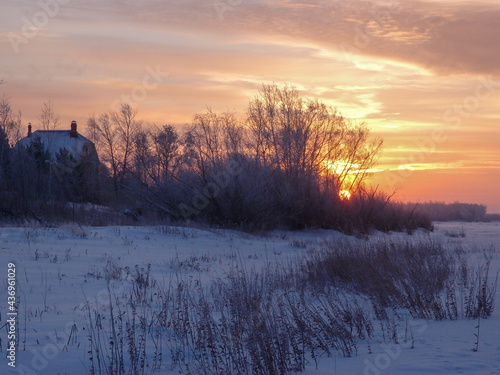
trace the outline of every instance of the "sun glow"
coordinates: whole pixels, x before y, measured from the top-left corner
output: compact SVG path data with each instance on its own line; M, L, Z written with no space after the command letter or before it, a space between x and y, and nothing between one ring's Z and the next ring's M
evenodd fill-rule
M355 173L359 171L359 165L357 164L352 164L348 162L341 160L339 161L329 161L325 162L325 166L332 174L337 175L347 174L351 174Z
M351 193L347 190L343 190L339 191L339 196L341 200L349 200L351 197Z

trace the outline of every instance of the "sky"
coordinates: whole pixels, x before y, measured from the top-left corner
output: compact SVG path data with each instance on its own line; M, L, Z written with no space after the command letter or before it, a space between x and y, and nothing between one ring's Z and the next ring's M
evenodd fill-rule
M416 202L431 201L480 203L488 205L488 212L500 212L500 70L500 5L499 1L424 0L352 1L248 0L1 0L0 5L0 76L6 83L0 86L0 95L7 95L15 108L22 111L23 125L32 122L35 131L42 103L51 99L60 118L60 129L76 120L82 133L88 116L113 110L123 100L137 106L139 119L156 124L182 124L190 122L194 114L210 108L215 111L232 111L244 115L248 104L263 83L292 84L305 97L317 97L354 121L366 123L374 135L384 139L384 149L370 183L389 193L396 192L394 199Z

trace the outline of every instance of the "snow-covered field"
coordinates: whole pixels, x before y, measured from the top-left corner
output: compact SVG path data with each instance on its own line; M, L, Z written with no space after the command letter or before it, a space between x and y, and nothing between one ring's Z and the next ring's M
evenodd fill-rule
M199 280L200 284L207 285L213 280L225 278L229 270L241 267L258 270L275 262L283 264L296 261L306 251L305 246L326 239L334 240L346 238L350 241L365 241L331 231L316 230L301 232L273 232L266 236L259 236L227 230L209 230L169 227L113 227L83 228L72 224L57 228L15 227L0 227L0 263L3 274L0 298L0 327L1 349L0 374L89 374L89 344L86 319L88 305L97 310L107 308L110 294L117 295L128 292L131 284L127 277L112 282L109 291L105 278L105 267L117 266L124 275L129 271L151 268L151 274L158 282L167 285L169 280L180 278ZM339 355L320 357L317 367L312 360L306 369L306 374L500 374L500 290L497 290L497 308L491 317L480 321L479 351L474 351L478 320L436 321L411 320L413 341L401 339L405 334L405 321L401 322L399 344L383 342L378 339L358 341L358 354L347 359ZM442 239L446 243L463 244L473 258L481 259L484 250L493 248L492 273L500 268L498 245L500 241L500 223L437 223L435 233L397 234L375 234L374 237L408 237L429 236ZM17 280L15 292L19 302L16 325L19 344L15 360L16 368L9 367L8 348L8 270L8 264L15 264ZM159 374L178 373L177 369L170 368L166 353Z

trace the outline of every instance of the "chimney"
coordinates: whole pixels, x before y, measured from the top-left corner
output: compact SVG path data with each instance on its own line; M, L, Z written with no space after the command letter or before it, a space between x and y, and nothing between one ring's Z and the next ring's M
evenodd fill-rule
M78 136L77 129L77 125L76 121L72 121L71 124L70 137L75 138Z
M26 136L31 137L32 133L32 127L31 123L28 123L28 135Z

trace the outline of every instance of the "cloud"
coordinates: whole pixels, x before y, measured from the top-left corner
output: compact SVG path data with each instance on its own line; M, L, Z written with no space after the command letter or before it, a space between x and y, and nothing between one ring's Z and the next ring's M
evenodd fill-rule
M255 1L228 8L222 21L218 19L213 9L193 2L187 3L184 7L192 10L192 16L182 21L184 26L241 34L265 35L267 37L287 37L291 40L306 42L332 50L341 51L350 48L358 54L398 60L421 66L438 74L457 74L466 73L473 74L500 73L500 67L496 62L500 57L500 51L497 47L500 43L500 34L496 31L500 17L500 5L492 1L478 3L455 1L440 2L410 1L404 2L344 1L274 1ZM184 6L177 4L176 12ZM196 10L207 12L200 15Z
M500 57L500 35L497 27L500 16L500 4L493 1L472 2L462 1L339 1L291 1L287 0L271 1L242 1L238 6L228 2L218 2L225 5L222 18L214 2L196 0L160 2L151 0L142 2L93 0L82 2L73 2L61 7L61 12L45 27L49 31L57 27L50 24L61 25L66 36L101 36L104 42L137 42L161 44L169 39L164 31L173 29L197 34L200 40L208 40L229 34L269 38L287 38L291 41L308 43L331 50L341 51L351 47L357 54L400 61L420 66L439 74L500 74L500 66L496 63ZM21 16L32 14L38 9L35 1L30 9L26 3L22 11L15 11L15 17L9 18L8 28L21 30ZM3 5L4 12L12 12L13 5ZM178 32L179 42L184 41Z

